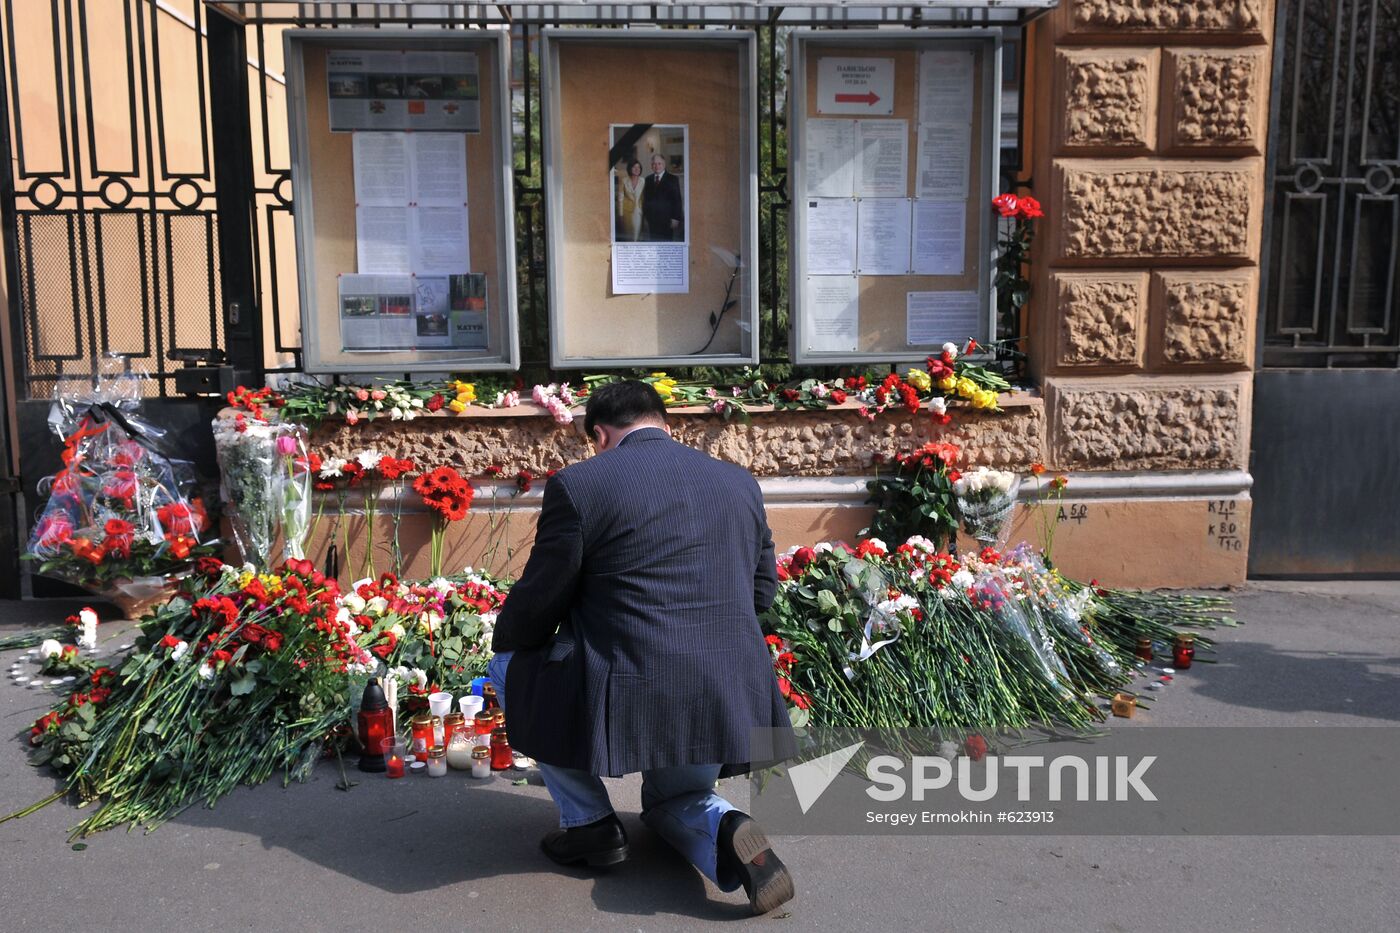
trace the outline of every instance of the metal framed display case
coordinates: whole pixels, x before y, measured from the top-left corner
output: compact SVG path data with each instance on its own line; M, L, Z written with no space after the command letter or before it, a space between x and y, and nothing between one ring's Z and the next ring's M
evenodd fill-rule
M788 95L789 121L791 354L794 362L807 364L920 361L946 341L989 343L995 331L994 267L997 223L991 204L998 184L1000 120L1001 40L997 29L925 29L901 34L884 30L794 30L788 48L792 78ZM907 239L908 260L900 267L902 237Z
M756 43L752 31L684 31L652 29L551 29L543 32L541 71L551 362L557 368L751 364L758 361L757 228ZM684 216L663 214L661 205L680 197ZM631 164L649 162L642 177L630 176ZM637 186L625 202L622 186L628 181Z
M519 366L513 188L511 182L510 42L505 30L293 29L284 34L291 164L296 201L295 224L305 370L312 373L415 373L460 370L512 370ZM378 277L391 280L385 292L404 291L402 297L384 297L375 318L373 296L341 300L347 273L369 293L375 287L361 265L356 242L374 222L392 215L359 205L353 159L360 130L419 154L416 170L427 176L435 167L449 192L455 175L449 168L458 158L465 158L465 204L424 209L413 199L400 208L404 229L424 232L408 241L428 243L430 229L452 258L429 257L429 249L404 249L412 268ZM342 64L365 52L359 74L347 71L333 101L330 56L338 53ZM436 158L424 143L461 133L465 154ZM433 73L434 62L473 62L463 74ZM375 70L395 60L392 53L404 53L402 74L385 76ZM382 99L365 99L365 116L345 118L340 115L359 106L354 97L376 98L384 79ZM461 251L467 256L460 275L448 271ZM375 327L382 325L380 347L374 347ZM367 153L373 140L361 139ZM475 89L476 109L469 107Z

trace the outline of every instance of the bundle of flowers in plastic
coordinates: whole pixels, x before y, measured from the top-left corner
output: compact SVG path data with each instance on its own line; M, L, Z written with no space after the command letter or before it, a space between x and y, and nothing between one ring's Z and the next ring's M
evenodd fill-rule
M952 485L963 529L984 546L1004 545L1021 479L1013 473L980 467L960 475Z
M1087 587L1073 593L1058 574L1047 568L1042 558L1029 543L1024 542L1008 553L1005 564L1019 574L1028 600L1043 621L1064 636L1081 646L1104 674L1116 678L1124 673L1124 667L1112 651L1094 638L1085 619L1086 612L1094 601L1093 589Z
M221 496L241 561L263 568L271 566L275 547L280 537L285 559L303 559L304 542L310 523L312 477L306 445L306 429L298 425L222 416L212 422L221 479Z
M1048 682L1064 694L1071 693L1071 679L1062 661L1056 653L1054 639L1039 620L1020 582L1010 580L999 567L980 572L968 592L968 598L974 608L990 613L995 618L1003 633L1027 649L1024 653L1031 666Z
M203 503L194 492L194 478L189 463L169 458L159 447L165 430L140 419L141 377L130 373L100 374L95 384L61 390L50 410L49 425L64 442L63 469L39 482L38 491L48 497L30 536L26 557L39 563L38 573L73 583L119 600L137 602L162 594L172 576L186 570L195 558L213 553L212 542L203 537L210 524Z

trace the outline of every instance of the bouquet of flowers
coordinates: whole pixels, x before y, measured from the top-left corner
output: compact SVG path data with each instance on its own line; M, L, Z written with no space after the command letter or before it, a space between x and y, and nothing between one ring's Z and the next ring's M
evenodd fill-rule
M275 543L281 533L286 558L303 558L303 544L309 528L312 480L304 427L236 414L232 417L220 416L213 421L213 431L221 477L221 493L241 560L261 568L271 565Z
M337 586L305 561L289 561L278 573L260 573L207 559L184 582L181 593L143 620L134 651L118 667L94 670L80 689L35 723L30 734L37 764L52 763L64 777L64 787L52 796L12 816L22 816L70 793L97 806L73 832L77 837L127 823L154 828L199 799L211 805L239 783L257 784L281 770L287 780L304 779L348 712L348 677L376 662L356 641L357 627L341 613Z
M39 491L49 496L31 534L25 557L38 562L38 571L103 594L128 608L166 591L170 577L181 572L197 557L212 553L213 542L202 537L210 525L202 500L194 493L194 476L187 463L170 459L158 448L165 431L139 418L140 380L136 375L100 376L95 386L58 395L50 411L49 426L64 440L63 469L39 483Z
M1021 478L1014 473L980 467L971 471L962 473L952 485L961 522L965 531L985 547L1003 544L1013 510Z

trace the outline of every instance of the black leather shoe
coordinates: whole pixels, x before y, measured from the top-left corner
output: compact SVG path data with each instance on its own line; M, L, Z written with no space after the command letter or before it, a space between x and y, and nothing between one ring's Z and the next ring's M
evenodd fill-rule
M601 820L582 826L552 831L541 840L541 848L550 859L561 865L586 864L591 867L603 867L620 863L629 857L629 849L625 832L617 816L613 814Z
M723 863L738 874L755 914L765 914L793 898L795 891L791 875L783 863L773 851L761 827L746 814L736 810L728 812L721 820L717 842L719 855Z

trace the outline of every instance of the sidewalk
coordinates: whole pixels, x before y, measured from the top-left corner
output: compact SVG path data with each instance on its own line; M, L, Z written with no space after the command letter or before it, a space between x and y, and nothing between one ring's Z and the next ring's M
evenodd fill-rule
M343 794L333 761L304 785L241 788L214 809L192 808L150 836L113 831L87 840L88 849L74 852L64 839L78 812L63 803L0 826L0 911L10 928L43 931L96 926L156 930L615 930L689 929L715 920L811 929L1275 931L1390 928L1399 904L1400 840L1393 837L805 837L774 840L797 882L798 895L785 916L751 919L741 898L714 890L639 824L637 779L613 781L614 797L632 841L632 860L607 874L555 870L535 848L555 815L543 787L422 778L393 782L349 770L360 785ZM1281 725L1396 726L1400 720L1400 583L1254 584L1237 596L1238 616L1248 624L1220 632L1219 662L1182 673L1132 725ZM9 812L53 792L54 779L26 764L20 732L48 707L49 694L16 686L0 680L0 812ZM0 630L59 621L76 603L0 603ZM105 646L130 641L118 626L102 627ZM721 790L742 803L747 785L726 781Z

